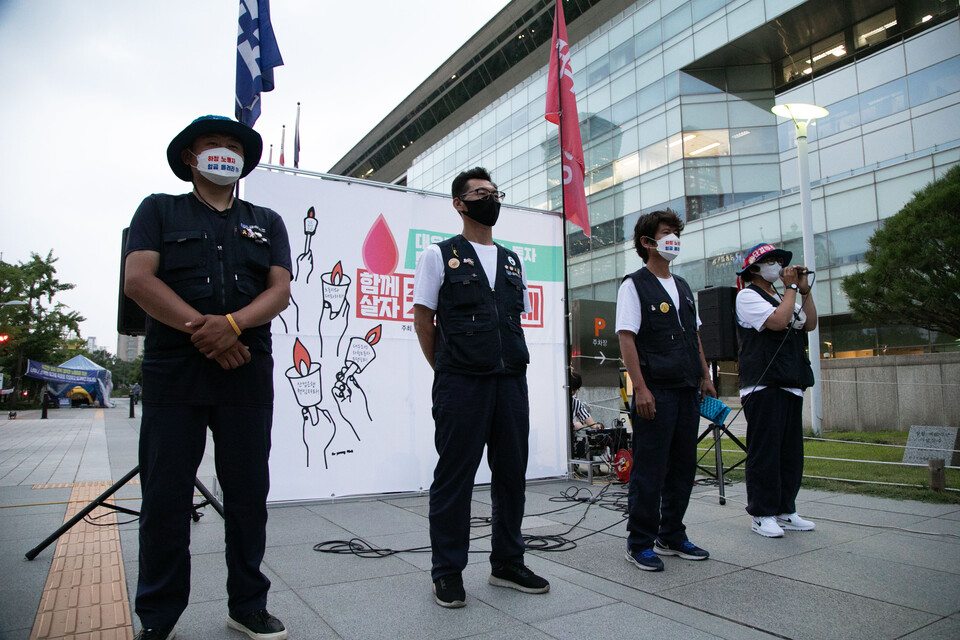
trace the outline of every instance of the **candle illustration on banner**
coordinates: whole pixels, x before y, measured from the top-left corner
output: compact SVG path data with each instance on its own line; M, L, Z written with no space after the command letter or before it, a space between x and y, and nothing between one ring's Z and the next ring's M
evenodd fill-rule
M343 309L349 287L352 281L343 271L342 265L339 260L332 270L327 273L321 274L323 306L330 308L330 318L336 318Z
M312 205L308 210L306 217L304 219L304 233L305 237L304 254L309 253L312 237L315 235L318 224L315 212L315 208Z
M393 273L397 266L399 258L399 251L394 237L383 215L379 214L367 235L362 246L362 253L364 264L368 271L381 275L387 275Z
M350 340L344 365L336 376L337 382L334 386L334 395L339 399L348 399L353 395L348 382L359 388L354 375L362 372L376 358L376 353L373 347L380 341L382 330L382 325L377 325L362 338L353 336Z
M309 353L297 337L294 344L293 353L294 365L287 369L285 374L291 385L297 403L302 407L305 417L309 416L311 423L316 426L319 421L319 411L318 406L322 400L321 367L320 362L312 362Z

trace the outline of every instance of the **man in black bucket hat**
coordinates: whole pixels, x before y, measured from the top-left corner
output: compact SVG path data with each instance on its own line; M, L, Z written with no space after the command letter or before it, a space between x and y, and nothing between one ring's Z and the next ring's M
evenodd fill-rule
M286 639L284 624L265 610L270 581L259 571L265 548L273 387L270 322L288 305L291 264L288 235L279 214L234 197L235 183L259 164L263 142L255 130L223 116L200 116L171 140L166 157L175 175L193 184L192 192L177 196L157 194L146 197L132 219L125 252L125 292L148 313L143 366L143 407L139 452L142 498L140 529L139 576L135 607L143 628L136 637L145 640L173 638L175 624L187 606L190 586L189 530L195 475L202 459L208 426L214 437L217 474L224 495L228 606L228 626L259 640Z

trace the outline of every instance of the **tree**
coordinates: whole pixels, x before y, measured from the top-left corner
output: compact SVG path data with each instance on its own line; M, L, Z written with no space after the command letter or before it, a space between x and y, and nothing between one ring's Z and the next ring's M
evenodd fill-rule
M11 301L22 301L28 304L0 306L0 333L8 335L10 339L0 345L0 365L5 373L4 387L14 386L18 396L26 381L23 376L28 358L37 361L59 363L66 352L64 346L66 337L80 335L79 324L85 319L78 313L70 310L62 303L53 300L58 292L74 289L75 285L59 281L56 277L55 259L51 250L45 258L33 252L30 260L16 265L0 263L0 301L7 303ZM41 383L28 385L36 390L41 388Z
M960 338L960 215L960 164L941 177L915 193L913 199L878 229L870 239L870 248L865 255L866 269L844 278L842 285L856 319L864 322L880 324L904 324L946 333Z

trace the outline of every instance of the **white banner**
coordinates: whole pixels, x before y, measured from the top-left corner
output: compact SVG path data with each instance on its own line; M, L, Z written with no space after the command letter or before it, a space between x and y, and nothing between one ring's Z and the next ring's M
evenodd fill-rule
M337 496L428 490L436 461L431 394L433 374L420 349L413 327L412 290L417 255L429 245L461 232L462 224L448 197L308 174L256 169L244 182L244 199L280 213L289 233L293 263L290 307L272 323L275 399L271 459L271 501L309 500ZM517 252L524 261L534 310L522 318L531 361L527 374L530 393L531 421L528 479L566 474L565 377L563 321L562 221L559 216L503 207L495 232L495 241ZM490 472L484 460L476 477L479 483L489 482Z

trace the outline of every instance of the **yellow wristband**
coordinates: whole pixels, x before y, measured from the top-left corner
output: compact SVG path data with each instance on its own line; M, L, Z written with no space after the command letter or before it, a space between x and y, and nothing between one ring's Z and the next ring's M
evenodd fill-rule
M227 313L225 317L228 321L238 336L242 333L239 327L233 318L231 314Z

